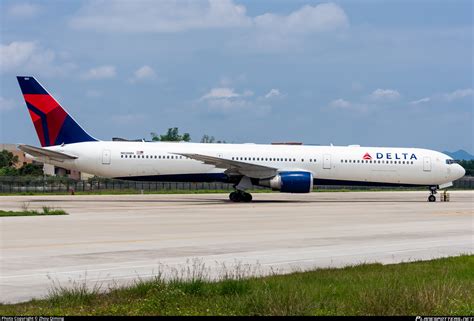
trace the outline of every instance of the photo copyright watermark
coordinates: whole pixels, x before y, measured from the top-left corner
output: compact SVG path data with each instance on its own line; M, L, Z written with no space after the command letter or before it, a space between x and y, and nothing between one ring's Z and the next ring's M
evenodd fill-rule
M64 321L65 317L41 316L2 316L0 321Z
M422 316L418 316L414 319L417 321L474 321L474 317L468 316Z

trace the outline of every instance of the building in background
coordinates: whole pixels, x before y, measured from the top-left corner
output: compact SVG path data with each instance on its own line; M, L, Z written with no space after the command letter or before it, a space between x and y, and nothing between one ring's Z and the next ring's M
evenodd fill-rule
M6 150L12 153L13 155L18 157L18 162L14 165L17 169L22 167L22 166L26 164L33 163L33 159L27 157L25 153L17 148L15 144L0 144L0 151L2 150Z

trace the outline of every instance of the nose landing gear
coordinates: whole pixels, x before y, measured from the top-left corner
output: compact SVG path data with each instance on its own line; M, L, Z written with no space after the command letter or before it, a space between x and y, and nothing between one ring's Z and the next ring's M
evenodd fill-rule
M431 195L428 198L428 202L434 202L436 201L436 197L435 195L437 192L437 186L430 186L430 191Z
M252 200L252 195L249 193L245 193L247 192L236 190L238 191L231 192L229 195L229 199L234 202L251 202Z

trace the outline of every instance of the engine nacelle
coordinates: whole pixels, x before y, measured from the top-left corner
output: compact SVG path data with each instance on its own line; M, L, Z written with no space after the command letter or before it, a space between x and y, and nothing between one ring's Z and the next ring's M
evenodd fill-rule
M311 173L302 171L289 171L287 172L281 172L273 178L269 179L264 179L259 181L259 185L269 187L274 190L278 190L285 193L308 193L312 191L313 187L313 176Z

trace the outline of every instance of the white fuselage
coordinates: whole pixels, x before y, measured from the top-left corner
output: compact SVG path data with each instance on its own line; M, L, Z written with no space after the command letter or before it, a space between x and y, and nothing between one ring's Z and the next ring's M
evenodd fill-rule
M347 146L313 146L242 144L217 144L154 142L114 142L98 141L69 144L61 146L48 147L48 149L77 156L74 160L57 161L51 160L45 161L64 168L77 170L104 177L117 178L160 180L180 180L184 179L210 181L215 178L224 176L225 170L177 154L189 154L193 153L276 168L280 171L306 171L311 173L316 181L367 182L395 184L426 185L443 185L464 176L464 170L460 165L447 162L452 158L439 152L425 149Z

